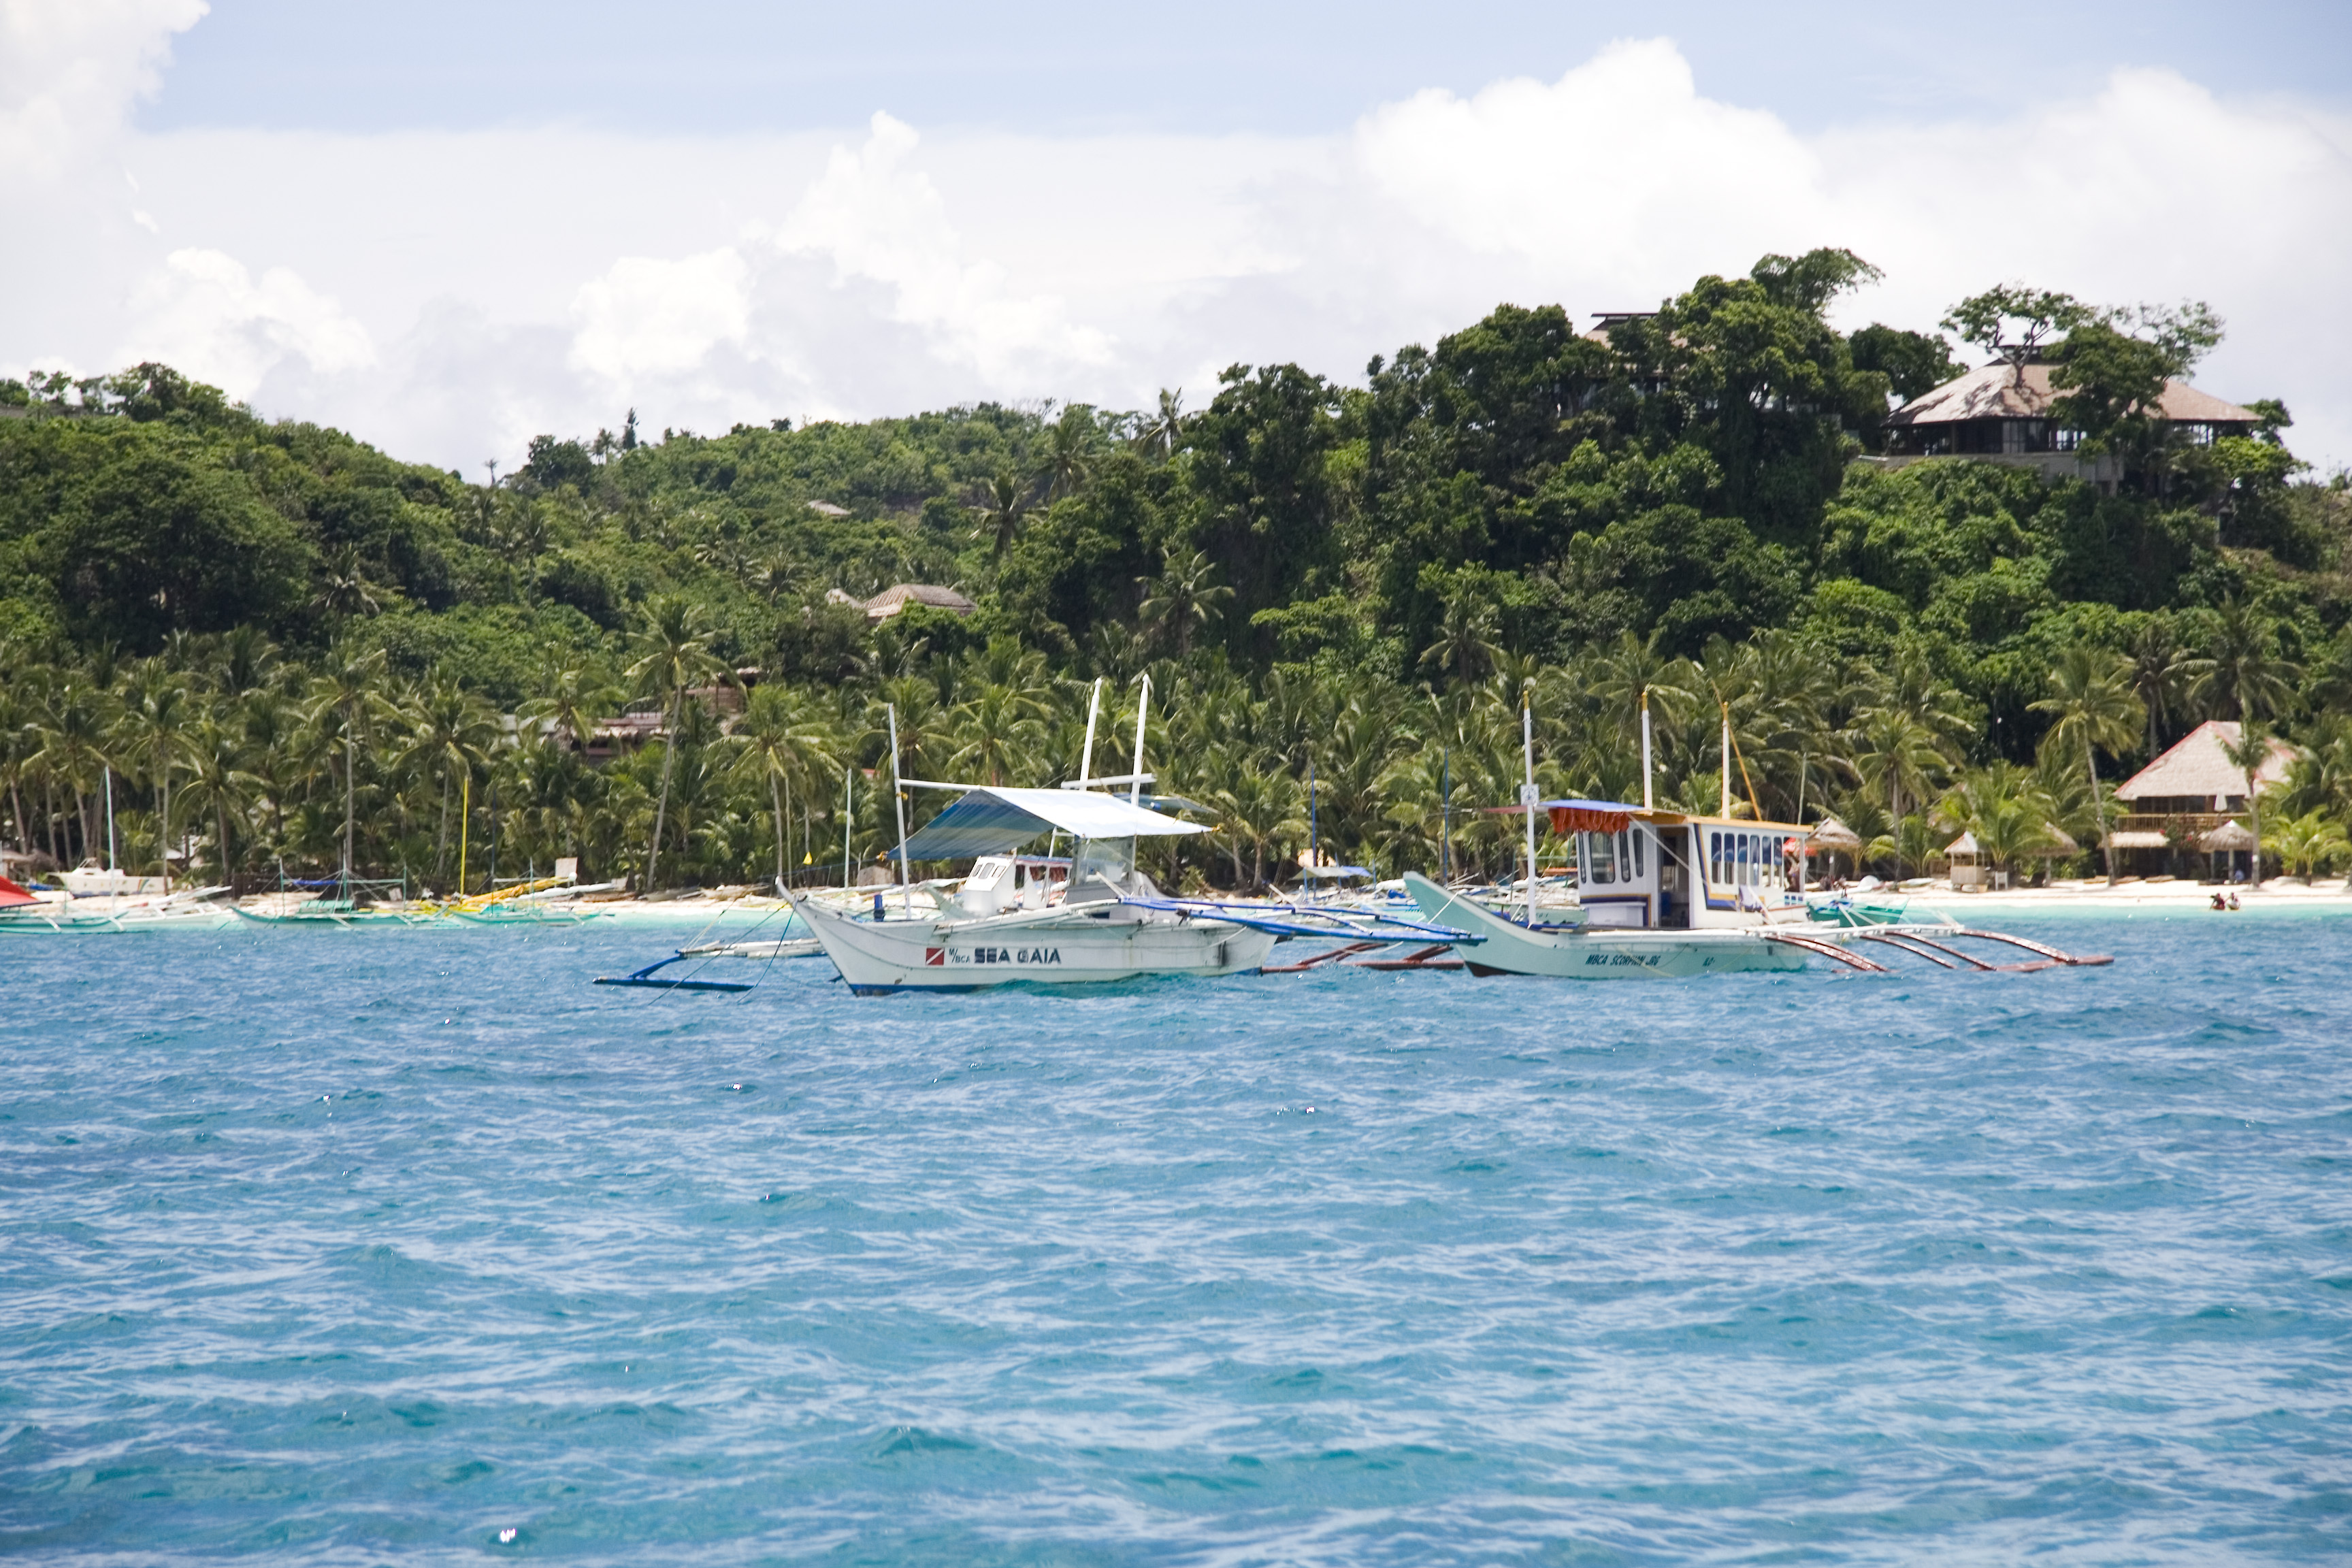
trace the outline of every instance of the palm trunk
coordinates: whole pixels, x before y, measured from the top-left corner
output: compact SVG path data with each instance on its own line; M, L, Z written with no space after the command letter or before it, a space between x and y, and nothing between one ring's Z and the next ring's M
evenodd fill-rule
M1890 825L1895 851L1895 881L1903 880L1903 858L1901 841L1901 826L1902 817L1899 807L1900 796L1899 784L1890 782Z
M161 865L164 894L168 896L171 891L171 870L169 861L171 815L171 795L166 771L160 787L159 861Z
M230 844L225 802L217 794L215 799L216 837L216 848L224 883L234 885L234 873L230 861Z
M2262 853L2262 822L2255 774L2250 771L2247 774L2248 793L2247 798L2252 816L2252 827L2256 841L2252 853L2252 873L2249 885L2250 889L2258 889L2261 883Z
M2085 745L2086 765L2093 795L2099 831L2104 849L2107 885L2111 889L2116 884L2116 878L2112 840L2107 828L2095 766L2095 756L2086 738Z
M659 849L663 835L675 751L675 732L678 721L675 699L665 737L665 758L657 805L656 817L649 850L645 892L649 894L656 889Z
M435 877L436 882L442 879L446 871L446 832L449 806L446 773L445 768L440 802L439 823L436 837L436 853Z

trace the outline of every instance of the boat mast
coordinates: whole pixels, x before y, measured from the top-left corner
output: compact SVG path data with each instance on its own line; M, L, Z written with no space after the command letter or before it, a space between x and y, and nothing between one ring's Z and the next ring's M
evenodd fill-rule
M1130 805L1139 806L1146 720L1150 687L1148 671L1142 675L1139 691L1130 784Z
M1139 807L1146 722L1150 688L1150 677L1147 670L1142 676L1139 689L1130 784L1129 805ZM1136 879L1139 874L1137 863L1139 858L1139 837L1129 837L1128 885L1130 890L1137 887Z
M1640 693L1640 718L1643 776L1643 805L1645 811L1654 809L1652 778L1652 726L1647 700L1647 690L1645 686Z
M1731 779L1731 735L1727 705L1720 702L1722 713L1721 743L1721 779L1719 816L1727 820L1732 815L1730 784Z
M117 843L110 764L103 767L107 826L108 855L107 867L110 877L110 892L118 897L121 894L117 868L116 847Z
M1093 684L1080 770L1075 785L1082 790L1091 777L1091 754L1096 734L1104 678L1097 676ZM1049 864L1041 870L1046 884L1050 889L1052 862L1058 847L1058 835L1060 830L1057 826L1049 836L1047 858Z
M897 813L902 918L910 918L909 867L906 855L907 836L905 816L905 796L900 773L898 739L896 726L894 703L886 705L892 756L894 805Z
M851 836L852 828L854 764L846 764L845 768L844 847L844 877L843 889L846 891L852 888Z
M1526 900L1526 922L1531 931L1536 923L1536 810L1538 794L1534 779L1532 762L1532 681L1522 688L1523 744L1525 780L1520 793L1524 810L1527 866Z
M1098 676L1093 685L1080 770L1077 782L1082 786L1089 780L1091 769L1091 752L1095 739L1104 679Z

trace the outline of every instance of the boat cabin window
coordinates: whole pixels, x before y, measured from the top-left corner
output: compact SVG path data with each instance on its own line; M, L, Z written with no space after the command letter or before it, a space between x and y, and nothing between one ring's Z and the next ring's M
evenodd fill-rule
M1645 874L1644 867L1645 858L1643 843L1644 830L1637 827L1629 831L1627 837L1631 850L1631 876L1633 879L1641 879Z
M1585 859L1586 869L1582 880L1593 885L1610 885L1617 880L1617 860L1612 836L1605 833L1591 833L1584 836L1588 850Z
M1788 886L1788 846L1794 841L1789 835L1714 830L1706 834L1707 877L1715 884L1785 889Z
M1136 841L1131 838L1082 840L1071 871L1070 884L1073 889L1097 878L1116 889L1126 889L1134 871Z

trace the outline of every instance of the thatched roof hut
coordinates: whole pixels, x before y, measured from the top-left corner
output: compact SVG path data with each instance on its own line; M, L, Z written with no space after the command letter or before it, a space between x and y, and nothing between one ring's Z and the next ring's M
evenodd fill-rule
M2251 829L2242 823L2233 820L2223 823L2199 837L2200 847L2210 853L2232 853L2252 851L2257 847L2257 840Z

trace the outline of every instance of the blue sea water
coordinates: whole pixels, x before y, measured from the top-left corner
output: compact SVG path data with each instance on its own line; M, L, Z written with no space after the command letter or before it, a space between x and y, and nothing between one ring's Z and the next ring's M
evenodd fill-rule
M0 1095L0 1553L48 1563L2210 1563L2352 1556L2352 920L2236 918L2007 923L2118 963L2035 974L1779 975L1612 985L1356 973L861 1002L820 962L731 970L764 984L737 997L593 988L679 938L649 927L7 938Z

